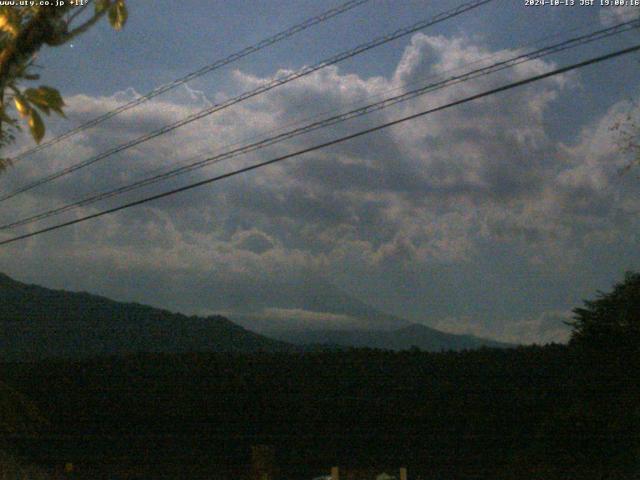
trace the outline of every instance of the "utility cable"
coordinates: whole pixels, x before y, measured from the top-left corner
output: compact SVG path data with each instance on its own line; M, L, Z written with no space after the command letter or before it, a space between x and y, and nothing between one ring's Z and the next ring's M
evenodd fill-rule
M165 134L231 106L264 93L273 89L326 67L335 64L402 37L457 16L494 0L473 0L448 11L441 13L430 19L418 22L410 26L399 29L387 35L378 38L313 65L296 71L281 78L277 78L255 89L195 113L179 121L156 130L83 161L53 173L28 184L0 197L0 202L10 199L20 194L86 167L127 149Z
M443 105L400 118L377 126L310 147L249 166L154 195L102 211L25 234L0 241L0 246L53 231L136 206L167 197L228 178L308 153L319 150L375 132L412 120L499 93L577 69L632 53L640 50L640 43L631 47L593 58L519 81L514 82Z
M272 45L295 35L309 28L353 9L371 0L352 0L304 21L259 42L218 60L186 75L156 88L145 94L76 127L39 145L33 147L18 154L12 160L15 164L18 160L56 144L76 134L93 127L121 113L131 109L151 99L199 77L232 63Z
M577 37L527 53L523 54L459 75L434 83L424 85L419 88L337 115L237 148L175 168L169 171L140 180L127 185L91 196L8 224L0 225L0 230L3 230L29 224L81 207L168 179L209 165L252 152L313 131L335 125L342 122L368 114L437 90L484 76L556 53L599 40L640 27L640 20L634 20Z

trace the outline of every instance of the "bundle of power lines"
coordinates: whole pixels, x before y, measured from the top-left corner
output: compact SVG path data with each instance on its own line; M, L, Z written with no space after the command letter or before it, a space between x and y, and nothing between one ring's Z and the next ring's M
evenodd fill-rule
M435 91L495 73L537 59L640 28L640 20L636 19L557 42L459 74L429 82L430 77L406 86L416 87L363 106L303 124L274 135L224 151L216 155L193 159L183 164L132 183L91 195L70 203L0 225L1 231L33 223L150 185L226 160L260 150L283 141L369 114ZM209 107L137 138L24 185L0 197L3 202L143 143L159 137L191 123L288 83L392 41L458 16L489 3L495 0L475 0L375 39L322 61L266 83L223 102ZM572 64L552 71L498 87L445 104L271 159L110 208L2 240L0 246L156 200L318 150L387 128L405 122L482 98L640 50L639 44L627 48ZM370 0L359 0L348 2L297 25L169 83L83 124L41 145L16 155L16 160L21 160L32 154L46 149L73 136L189 81L292 36L322 22L351 10ZM487 60L481 59L465 67Z

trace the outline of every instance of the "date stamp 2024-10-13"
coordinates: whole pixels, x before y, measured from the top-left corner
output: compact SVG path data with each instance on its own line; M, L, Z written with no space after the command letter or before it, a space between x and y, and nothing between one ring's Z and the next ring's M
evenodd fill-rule
M640 7L640 0L524 0L524 6L529 7L541 6L556 7L594 7L598 6L603 7L617 8L632 7Z

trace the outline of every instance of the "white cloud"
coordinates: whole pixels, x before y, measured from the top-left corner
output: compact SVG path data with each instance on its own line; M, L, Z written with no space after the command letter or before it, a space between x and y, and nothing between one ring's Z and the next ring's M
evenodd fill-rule
M570 76L561 76L509 93L497 95L232 179L5 248L0 253L0 269L32 275L75 276L77 283L84 272L142 272L168 286L175 278L204 277L229 280L311 271L328 277L346 268L382 277L389 268L411 271L417 266L456 265L463 271L490 247L525 263L568 271L586 246L598 248L634 240L628 214L638 211L638 185L615 175L620 162L608 126L621 114L620 104L589 126L571 144L559 145L550 138L545 116L574 79ZM2 222L150 175L205 151L218 152L239 141L259 138L323 112L339 112L443 75L456 73L473 61L474 68L515 53L508 51L494 51L465 39L415 35L391 77L365 78L331 67L195 123L15 199L0 214ZM186 88L148 102L16 166L3 180L7 190L212 105L204 94ZM435 106L551 69L552 63L537 60L477 81L462 84L347 124L299 138L231 162L205 168L163 185L144 189L144 194L197 180ZM130 90L108 97L75 96L68 99L70 117L80 122L113 108L138 94ZM542 320L536 319L505 330L502 339L559 337L561 333L540 331ZM240 89L250 89L266 80L238 71L232 75ZM110 201L73 212L71 217L118 203ZM213 308L213 295L192 308L198 310ZM129 194L124 198L135 199L142 194Z
M619 23L631 21L638 17L639 13L639 8L636 6L612 6L608 7L602 7L600 13L600 21L605 26L611 26Z
M289 327L299 328L334 329L355 328L361 325L362 321L353 317L348 315L313 311L295 308L291 309L287 308L265 308L256 316L260 318L270 319L287 322Z
M564 323L571 319L571 313L551 311L540 314L534 318L519 320L495 320L490 325L468 316L443 318L435 322L432 326L446 332L472 335L484 338L491 338L509 343L524 344L532 344L565 343L569 340L571 328Z

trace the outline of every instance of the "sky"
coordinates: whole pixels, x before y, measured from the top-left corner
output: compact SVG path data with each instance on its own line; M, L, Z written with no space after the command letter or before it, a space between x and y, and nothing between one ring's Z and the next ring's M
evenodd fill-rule
M351 313L328 296L305 306L294 298L302 285L310 292L327 292L326 284L384 312L454 333L469 333L512 342L537 343L567 340L571 309L621 280L625 271L639 269L638 243L640 178L638 169L619 173L630 160L612 126L628 116L638 116L638 53L521 87L200 188L0 248L0 270L21 281L144 303L190 314L285 312L291 319L334 328ZM420 85L635 17L638 9L591 6L525 6L524 0L495 0L489 4L297 80L6 201L0 210L0 222L11 221L143 178L202 154L215 154L307 122L358 107ZM48 139L181 76L340 4L336 1L284 0L259 1L159 0L152 2L128 0L130 18L123 32L114 32L105 22L67 45L40 51L41 83L58 87L65 98L67 119L49 119ZM0 177L0 192L7 192L239 94L377 37L460 5L461 1L371 0L349 12L196 80L20 161ZM640 43L640 34L636 31L445 89L361 118L304 136L20 229L0 232L0 240L285 154L597 55ZM33 144L25 135L11 150L16 153Z

